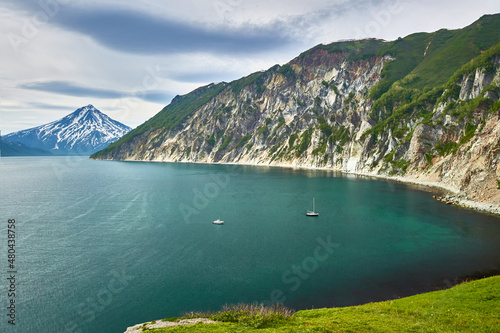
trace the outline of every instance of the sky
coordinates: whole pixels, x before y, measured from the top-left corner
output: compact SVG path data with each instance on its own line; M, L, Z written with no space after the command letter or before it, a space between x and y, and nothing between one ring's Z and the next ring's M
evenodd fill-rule
M59 119L83 106L91 104L114 119L134 128L155 115L177 95L183 95L201 86L214 82L231 81L257 71L265 70L276 64L285 64L306 50L320 43L326 44L345 39L375 38L392 40L417 32L432 32L442 28L455 29L465 27L485 14L500 13L500 1L496 0L299 0L139 0L128 2L115 0L0 0L0 128L2 135L37 126Z

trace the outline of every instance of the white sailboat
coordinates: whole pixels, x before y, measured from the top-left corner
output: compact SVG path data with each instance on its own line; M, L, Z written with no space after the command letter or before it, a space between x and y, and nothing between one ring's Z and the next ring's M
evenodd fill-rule
M307 211L306 216L314 217L319 216L319 213L316 213L315 210L315 200L313 197L313 210L311 211Z

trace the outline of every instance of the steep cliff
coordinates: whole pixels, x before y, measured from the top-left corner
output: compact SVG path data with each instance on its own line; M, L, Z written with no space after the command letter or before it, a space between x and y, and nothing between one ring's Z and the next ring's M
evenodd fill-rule
M198 89L187 95L177 97L157 115L106 149L91 157L97 159L139 160L152 161L228 163L330 168L350 172L389 176L402 176L408 179L444 184L463 199L499 205L500 197L497 181L500 177L500 127L499 123L500 91L500 15L491 15L482 18L469 27L454 31L441 30L431 34L416 34L391 42L376 40L349 41L317 46L283 66L275 66L266 71L255 73L234 82L213 84Z

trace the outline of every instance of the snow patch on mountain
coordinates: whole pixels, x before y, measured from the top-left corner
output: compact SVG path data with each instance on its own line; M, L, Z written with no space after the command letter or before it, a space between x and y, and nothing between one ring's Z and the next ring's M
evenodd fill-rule
M78 109L72 113L56 121L33 128L16 132L5 136L5 139L14 142L20 142L31 147L48 150L55 154L66 154L89 155L106 147L111 143L116 141L131 130L131 128L123 124L112 119L98 110L92 104Z

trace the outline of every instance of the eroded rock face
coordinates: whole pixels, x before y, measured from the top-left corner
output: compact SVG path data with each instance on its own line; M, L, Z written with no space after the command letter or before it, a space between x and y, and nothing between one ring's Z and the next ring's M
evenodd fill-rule
M432 127L426 124L419 124L415 127L413 135L410 142L410 145L406 154L407 158L420 170L425 169L430 163L426 160L425 155L428 151L429 145L434 146L439 135L439 130Z
M493 79L493 74L488 74L483 70L478 68L475 72L463 78L461 86L460 99L463 100L469 100L478 97L486 86L490 85Z
M394 133L390 130L376 135L367 134L377 123L371 116L373 101L368 96L369 89L379 82L383 66L394 59L388 56L356 61L347 60L344 53L332 53L319 49L304 57L299 57L283 67L265 72L256 83L245 86L239 90L228 84L215 96L196 110L170 131L157 130L147 131L120 147L114 155L103 157L112 159L176 162L232 163L303 167L325 167L341 171L390 176L403 176L409 179L427 182L440 182L471 200L498 205L500 201L500 192L497 188L497 181L500 177L500 136L499 111L491 112L491 105L486 103L475 105L470 120L465 121L450 111L450 102L455 105L486 96L495 103L499 98L499 90L486 88L500 84L499 68L500 57L495 57L495 72L478 68L464 75L458 82L460 93L457 101L451 99L426 106L428 112L432 112L432 121L425 121L421 116L409 116L397 126L400 133Z
M365 97L372 86L378 82L381 70L390 57L377 58L352 63L343 58L342 54L318 50L308 57L291 62L289 66L293 69L292 79L278 72L266 76L264 93L259 94L254 91L254 87L246 87L236 94L229 87L186 119L182 128L171 132L158 140L163 134L156 132L145 133L141 138L123 148L117 158L128 160L147 160L177 162L233 162L303 166L323 166L336 164L340 170L344 164L354 164L348 159L358 159L363 150L363 144L356 142L353 149L345 142L341 145L328 143L324 134L316 128L318 124L318 116L322 117L328 125L347 128L346 137L360 135L372 126L367 116L373 102ZM303 133L312 129L303 150L300 154L291 150L289 140L295 133L296 139L295 146L301 142ZM313 150L326 143L325 151L320 154L313 154ZM230 144L231 149L224 149L224 142L228 137L232 138ZM275 154L285 148L291 151L279 157ZM243 144L242 140L246 135L248 139ZM335 154L336 149L345 152ZM325 160L325 154L330 156Z
M479 130L474 138L469 142L459 148L456 154L441 158L431 169L428 175L436 174L440 176L443 182L459 190L465 198L476 201L496 204L500 203L500 190L498 190L497 179L500 179L500 139L499 112L488 117L483 128Z
M410 172L407 176L420 179L424 181L439 181L457 191L458 197L485 204L500 205L500 192L497 181L500 177L500 113L498 109L492 113L487 111L485 107L479 105L474 111L471 122L478 124L471 139L458 147L455 152L442 156L435 156L426 170ZM440 126L423 130L424 126L419 124L412 138L412 144L408 152L408 157L412 153L417 158L409 158L415 165L419 155L414 152L416 146L420 148L419 152L423 154L425 142L456 142L461 143L464 139L464 132L468 129L456 125L456 119L448 115L449 120ZM494 74L486 75L479 70L475 71L474 80L461 85L460 97L466 101L479 97L486 87L491 84L498 84L499 80L498 59L495 61L497 70ZM469 79L473 76L469 75Z

